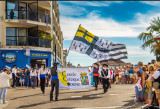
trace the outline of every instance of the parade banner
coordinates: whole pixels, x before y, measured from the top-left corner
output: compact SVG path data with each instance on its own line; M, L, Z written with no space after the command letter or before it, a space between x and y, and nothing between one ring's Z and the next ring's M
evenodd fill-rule
M59 84L60 88L71 89L87 89L91 88L91 78L89 73L89 69L87 68L58 68Z

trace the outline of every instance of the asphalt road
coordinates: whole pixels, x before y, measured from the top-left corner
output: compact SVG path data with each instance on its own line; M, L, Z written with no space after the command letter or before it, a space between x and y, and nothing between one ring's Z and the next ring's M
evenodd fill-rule
M134 108L136 107L134 101L135 94L134 89L134 85L112 85L112 88L108 90L108 92L104 94L102 88L101 84L98 89L99 90L95 91L93 86L92 89L74 90L68 90L60 89L59 101L55 102L56 101L50 102L49 99L50 87L47 87L46 89L46 93L44 94L41 93L40 88L33 89L31 88L25 88L27 87L19 88L19 87L12 89L13 88L8 89L7 94L7 98L6 98L9 103L4 105L5 104L0 104L0 108L9 109L18 109L16 108L25 109L23 108L32 109L79 109L115 109L117 108L122 109L126 108L127 109Z

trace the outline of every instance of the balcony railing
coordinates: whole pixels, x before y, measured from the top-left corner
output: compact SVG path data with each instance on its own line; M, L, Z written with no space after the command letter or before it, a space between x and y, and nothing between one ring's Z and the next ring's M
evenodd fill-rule
M35 21L46 23L52 24L51 23L51 19L49 15L48 14L33 12L35 11L16 11L14 10L11 15L10 12L11 14L11 10L7 10L7 13L6 18L9 19L23 19Z
M6 39L6 45L9 46L29 46L40 47L51 48L51 40L47 39L42 39L38 37L24 36L7 36Z

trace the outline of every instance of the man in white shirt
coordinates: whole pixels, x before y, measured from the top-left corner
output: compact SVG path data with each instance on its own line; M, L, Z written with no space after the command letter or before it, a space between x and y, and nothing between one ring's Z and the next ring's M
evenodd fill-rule
M12 77L11 73L10 75L6 74L8 73L8 70L6 69L5 68L1 74L0 72L0 102L1 104L1 99L3 94L3 104L6 104L8 102L5 100L6 96L7 88L10 87L9 80L9 79L13 78Z
M12 80L13 80L12 84L12 88L16 87L16 79L17 67L18 66L14 65L12 71Z
M44 95L45 91L45 83L46 73L44 68L44 64L42 64L40 69L39 70L38 74L38 78L41 88L42 93L43 92Z

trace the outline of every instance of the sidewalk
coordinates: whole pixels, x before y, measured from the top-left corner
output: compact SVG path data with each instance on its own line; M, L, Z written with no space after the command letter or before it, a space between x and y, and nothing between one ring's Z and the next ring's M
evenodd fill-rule
M0 103L0 109L2 109L6 107L7 105L8 107L9 102L6 104L4 104Z

